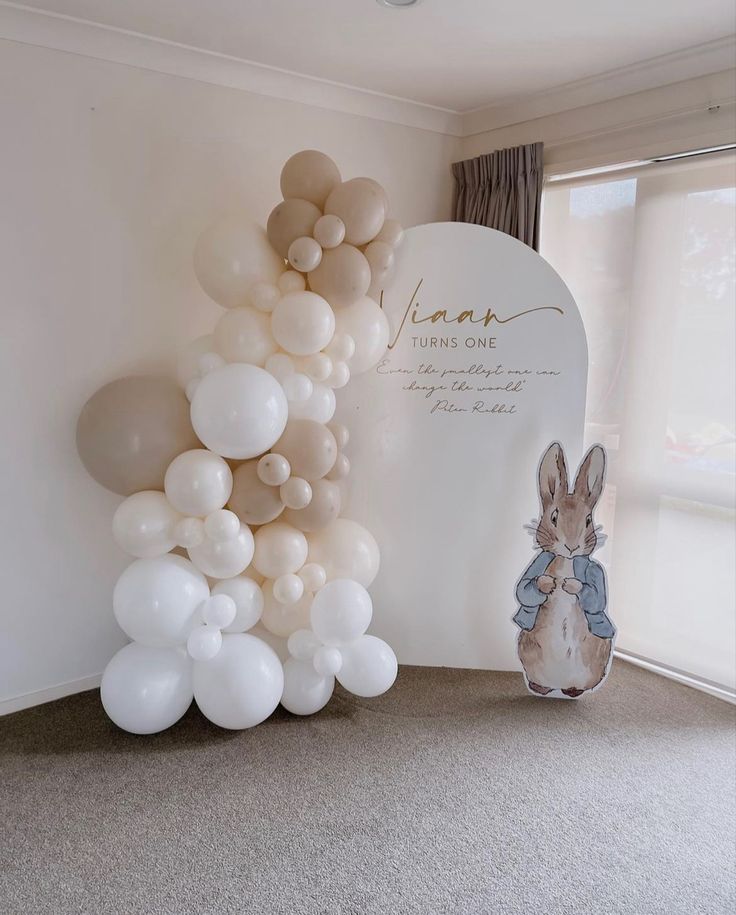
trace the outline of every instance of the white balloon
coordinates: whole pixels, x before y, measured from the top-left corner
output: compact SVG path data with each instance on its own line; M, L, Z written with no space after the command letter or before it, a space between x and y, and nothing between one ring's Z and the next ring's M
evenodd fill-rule
M203 622L219 629L225 629L234 622L237 614L237 607L235 601L230 595L223 593L214 593L211 597L202 604L200 611Z
M321 646L315 653L313 657L313 665L316 672L321 676L334 676L339 672L342 666L342 655L338 648L327 646Z
M241 524L239 532L235 538L222 541L217 541L207 538L200 544L188 549L189 558L196 567L208 577L220 579L228 579L240 575L250 565L254 552L254 537L247 525Z
M275 579L288 573L297 573L307 560L308 545L305 535L295 527L280 521L274 521L259 528L255 536L255 551L253 557L253 563L257 571L267 578Z
M310 503L312 496L312 488L308 481L299 477L292 476L284 483L280 486L280 496L282 501L287 508L298 510L304 508Z
M270 356L275 353L278 347L272 335L269 315L248 306L229 310L222 315L215 328L214 336L217 352L228 362L247 363L263 367Z
M228 625L222 628L225 633L243 632L252 628L260 619L263 611L264 603L263 593L259 584L245 575L219 581L212 589L213 596L222 595L232 598L236 607L236 614L234 620Z
M190 657L196 661L208 661L214 658L221 649L223 637L218 627L210 625L203 625L195 628L190 634L187 641L187 651Z
M353 356L355 352L356 346L354 339L349 334L343 333L336 333L333 337L330 343L326 348L327 354L335 361L349 361Z
M276 442L283 432L288 418L288 404L282 387L270 373L256 366L237 363L232 363L209 374L200 382L191 404L191 417L194 430L202 442L215 453L227 458L248 459L264 453Z
M201 377L200 356L215 351L214 335L206 335L195 339L183 347L177 354L177 360L176 373L178 382L184 390L192 380L197 380Z
M341 647L342 665L337 677L343 687L356 695L368 698L377 696L387 691L393 684L397 676L398 666L395 654L389 645L382 640L370 635L364 635L348 645Z
M348 457L341 452L338 452L335 462L330 470L326 475L327 479L334 481L343 479L349 474L350 468L350 463Z
M199 517L205 516L225 505L231 494L233 481L231 469L221 456L204 449L194 449L181 454L172 461L166 472L164 484L167 499L175 509L185 515Z
M311 592L315 592L324 586L327 580L326 573L323 567L315 563L306 563L299 572L299 576L303 581L305 589Z
M346 334L353 338L356 350L350 360L350 370L353 375L360 374L375 366L384 354L388 346L390 333L388 321L384 312L376 302L368 296L364 296L345 308L340 309L336 315L336 333Z
M331 697L334 689L334 676L320 676L315 670L312 663L291 657L284 664L284 686L281 703L290 713L298 715L311 715L322 709L327 703Z
M142 491L129 496L118 507L113 517L113 536L120 547L128 553L139 558L152 558L167 553L177 545L173 531L181 517L170 504L163 493L155 491Z
M266 643L276 654L282 664L289 658L287 646L287 639L276 635L270 632L260 621L249 633Z
M279 345L288 353L300 356L312 355L323 349L331 341L335 327L335 315L329 304L325 299L313 292L303 291L286 294L274 308L271 318L272 333Z
M288 573L276 579L273 583L273 596L278 603L289 605L297 603L302 597L305 590L303 581L300 577L292 573Z
M349 442L349 430L344 424L337 422L331 422L329 427L335 437L338 449L343 450Z
M200 604L209 597L209 588L205 578L187 559L171 554L159 558L135 560L122 574L115 585L113 596L113 610L118 624L130 638L145 645L156 647L169 647L184 644L192 628L199 623L197 612Z
M279 352L269 357L265 365L266 370L271 374L282 384L289 377L295 373L295 366L290 356Z
M332 371L333 366L331 358L325 353L320 352L305 358L304 363L304 373L314 382L323 382L328 378Z
M377 544L370 532L356 522L346 519L338 518L326 527L309 534L309 561L322 565L325 569L328 580L344 578L353 579L365 587L369 587L377 575L380 563L380 552Z
M277 453L272 452L260 458L257 467L257 475L260 481L266 485L271 486L280 486L288 480L291 472L290 464L284 456Z
M346 362L334 362L333 371L324 384L334 389L338 389L344 387L348 382L350 378L350 371Z
M201 355L199 361L200 374L202 377L212 371L223 366L225 363L225 359L217 352L209 352Z
M194 662L194 697L202 713L211 721L221 727L231 729L242 729L255 726L270 716L280 701L284 686L283 668L276 653L265 642L249 634L224 634L221 649L213 659L205 662Z
M280 294L285 295L294 292L302 291L306 289L306 279L302 274L294 270L288 270L281 275L277 284Z
M274 595L273 588L274 582L266 581L263 586L264 608L261 620L261 624L271 633L282 638L287 638L295 631L310 626L310 609L312 601L312 595L305 591L299 600L289 604L280 602Z
M208 514L204 521L204 529L207 537L212 540L220 542L234 539L239 535L241 522L237 515L232 511L225 509L220 509Z
M259 282L275 284L283 271L283 261L270 245L263 229L255 223L240 216L231 216L222 219L212 225L200 236L194 251L194 270L200 284L206 293L220 305L227 308L233 308L249 304L252 289Z
M118 727L135 734L152 734L162 731L176 723L187 711L193 699L192 663L183 648L164 648L150 647L133 642L117 652L106 666L101 683L101 700L106 713Z
M256 283L251 292L251 300L253 305L259 312L270 313L273 309L281 296L281 292L276 285L264 283Z
M310 397L313 391L313 382L306 374L298 373L294 373L285 378L282 383L288 402L304 402Z
M289 652L291 656L297 659L311 662L316 651L320 648L322 644L315 634L309 629L300 629L295 631L288 637L287 646Z
M322 383L314 383L312 395L305 401L292 401L289 405L289 419L309 419L324 424L328 423L334 415L336 407L336 399L334 391Z
M372 619L372 601L366 589L357 582L349 579L337 579L328 582L323 588L316 593L312 602L310 614L311 628L323 644L330 646L340 646L353 641L365 633Z
M187 517L180 520L175 526L173 531L177 546L188 548L199 545L204 541L206 534L203 521L199 518L193 517Z

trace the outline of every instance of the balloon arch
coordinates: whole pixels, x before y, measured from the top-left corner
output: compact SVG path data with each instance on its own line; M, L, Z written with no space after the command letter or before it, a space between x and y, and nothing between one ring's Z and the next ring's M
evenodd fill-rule
M134 559L114 585L113 608L117 622L132 641L112 658L102 676L101 697L106 712L119 727L134 733L156 733L176 723L194 700L207 718L224 728L243 729L264 721L280 704L296 715L314 714L330 700L336 680L358 696L373 697L391 688L397 673L396 656L387 643L366 633L373 614L368 588L379 570L379 549L372 535L357 522L340 517L342 492L349 469L347 428L333 421L337 390L380 361L389 339L388 321L375 299L390 275L403 228L388 216L385 190L369 177L343 181L335 163L320 151L304 150L289 158L281 173L282 200L270 214L266 232L242 217L222 219L203 233L194 252L195 273L204 291L225 309L212 334L193 341L179 356L176 380L135 375L107 383L86 402L77 425L77 446L84 465L97 483L125 497L112 518L115 541Z

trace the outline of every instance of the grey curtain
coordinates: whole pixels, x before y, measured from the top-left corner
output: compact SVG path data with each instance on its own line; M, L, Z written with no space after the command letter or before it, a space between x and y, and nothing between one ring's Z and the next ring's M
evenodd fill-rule
M538 251L539 230L543 176L543 146L542 142L500 150L453 164L452 169L455 180L454 220L482 225L502 231L515 237Z

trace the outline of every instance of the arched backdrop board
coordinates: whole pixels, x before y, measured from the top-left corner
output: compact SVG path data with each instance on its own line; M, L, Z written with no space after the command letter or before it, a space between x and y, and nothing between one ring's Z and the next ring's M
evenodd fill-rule
M569 290L548 263L529 247L499 231L462 223L434 223L409 229L398 253L396 274L382 299L391 326L390 349L377 368L353 379L338 399L338 417L350 427L351 482L345 515L366 524L380 544L383 564L372 589L376 632L393 646L401 663L517 670L514 583L533 556L533 542L521 526L537 515L536 474L540 456L552 439L562 442L572 464L581 458L587 379L587 344L581 318Z

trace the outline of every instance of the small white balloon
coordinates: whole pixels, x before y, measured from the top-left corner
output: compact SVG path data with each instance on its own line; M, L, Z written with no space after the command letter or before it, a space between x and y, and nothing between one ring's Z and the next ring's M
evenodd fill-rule
M254 285L251 294L251 301L254 307L259 311L265 313L271 313L281 296L281 292L278 286L272 284L259 282Z
M221 367L224 362L247 363L262 367L278 348L271 332L271 324L269 315L250 307L241 307L225 312L216 325L214 334L220 365L214 364L208 371ZM207 354L203 359L216 354Z
M253 557L253 564L259 573L270 579L275 579L285 574L298 572L306 561L308 548L306 537L295 527L280 521L274 521L259 528L255 536L255 551Z
M237 613L237 608L234 598L225 593L213 593L213 595L203 603L200 608L200 612L203 622L219 629L226 629L235 621Z
M203 517L224 506L229 499L232 489L232 473L228 464L218 455L204 449L194 449L181 454L172 461L166 472L164 483L167 499L176 510L187 516Z
M218 627L210 625L202 625L193 630L190 634L187 641L187 651L190 657L196 661L208 661L214 658L221 649L223 637Z
M203 521L199 518L191 517L187 517L179 521L175 526L173 532L177 545L186 549L197 546L205 540L206 534Z
M326 348L326 352L333 360L342 361L349 361L353 356L356 349L356 345L355 341L351 335L346 333L336 333Z
M325 568L328 580L346 578L353 579L365 587L369 587L378 573L380 562L380 553L378 545L370 532L355 521L337 517L331 524L309 534L309 562L316 562Z
M284 676L284 685L281 703L291 714L302 715L310 715L319 711L327 704L334 690L334 677L322 677L315 671L311 662L303 661L292 657L286 661L283 668Z
M335 329L335 316L328 302L321 296L313 292L302 291L285 295L276 306L271 316L271 327L274 338L287 353L306 356L322 350L331 340Z
M259 461L257 467L257 474L261 482L269 486L280 486L288 480L291 472L291 470L288 460L282 455L275 453L269 453L264 455Z
M275 353L267 359L265 366L266 370L271 374L282 384L289 377L295 373L295 366L291 357L283 353Z
M173 530L181 517L170 504L163 493L154 491L142 491L129 496L118 507L113 517L113 536L120 547L126 552L139 558L153 558L167 553L177 545Z
M335 481L343 479L348 476L350 469L350 462L346 455L341 452L339 452L336 457L335 463L326 476L329 480Z
M375 697L387 691L394 683L398 670L396 655L388 644L375 636L364 635L355 641L341 648L342 660L342 667L337 677L343 687L356 695L367 698Z
M349 430L344 424L334 421L329 424L329 428L332 432L336 440L337 446L340 450L345 448L349 441Z
M280 496L284 505L288 508L298 510L306 507L310 502L312 498L312 488L308 481L299 477L290 477L280 488Z
M355 640L366 632L372 617L372 601L366 589L357 582L349 579L338 579L329 582L315 594L310 611L311 628L325 645L340 646Z
M273 592L273 582L267 581L263 584L264 608L260 624L268 631L274 635L286 639L295 631L309 627L310 623L310 611L312 600L312 595L305 591L300 599L292 603L283 603L276 598Z
M324 586L327 580L326 572L322 566L315 563L306 563L299 572L299 576L302 580L307 591L316 592Z
M321 676L334 676L339 672L342 666L342 656L338 648L327 646L320 646L313 655L313 665L316 672Z
M350 378L350 371L346 362L335 362L332 373L326 381L325 384L334 389L339 389L345 386L348 382Z
M324 384L314 383L312 395L305 401L298 402L294 401L289 404L289 419L309 419L324 424L328 423L333 417L336 409L336 398L334 390Z
M251 578L244 575L220 581L212 589L213 596L221 595L230 597L235 602L236 612L233 622L221 628L228 633L243 632L252 628L260 619L263 611L264 603L263 593L259 584Z
M183 647L171 648L150 647L134 642L119 650L106 666L101 683L101 700L106 713L118 727L135 734L153 734L164 730L176 723L186 712L191 704L193 696L192 662Z
M273 595L276 600L283 604L295 604L301 599L304 593L304 585L302 579L293 573L289 573L281 576L274 581L273 586Z
M304 236L299 238L292 242L288 250L288 258L289 262L294 269L302 273L306 273L316 268L322 260L322 249L319 243L312 238Z
M183 347L177 354L176 371L177 381L182 388L186 389L190 382L199 380L201 375L200 362L200 356L215 351L214 335L206 335L195 339Z
M226 509L221 509L211 513L205 518L204 525L206 536L215 541L224 541L231 540L237 537L240 531L240 520L235 513Z
M293 270L288 270L282 274L278 281L278 288L282 296L290 293L302 291L306 289L306 280L302 274Z
M286 395L289 402L304 402L310 397L313 391L313 382L306 374L298 373L294 373L283 380L282 384Z
M190 559L199 570L211 578L226 579L234 577L242 573L249 565L253 557L254 549L254 537L247 525L241 524L238 534L233 538L223 541L218 541L207 538L199 545L188 548L188 554Z
M328 378L332 371L333 365L332 360L326 353L320 352L305 358L303 368L306 375L314 382L324 382Z
M199 364L200 374L202 377L215 369L220 368L225 364L225 360L221 354L217 352L208 352L201 355L199 359Z
M287 648L291 656L299 660L307 661L311 661L315 653L322 645L320 641L311 629L300 629L295 631L288 637Z
M344 241L345 235L345 226L342 220L338 216L327 214L319 218L315 224L313 231L314 238L322 248L330 249L337 247Z

